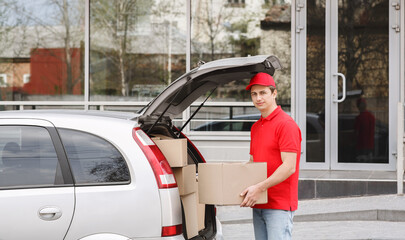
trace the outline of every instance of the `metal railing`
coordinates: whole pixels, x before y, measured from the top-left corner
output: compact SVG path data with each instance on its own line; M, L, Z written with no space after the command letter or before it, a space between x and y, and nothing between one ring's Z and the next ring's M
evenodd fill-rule
M2 101L0 104L0 110L25 110L48 109L68 109L98 110L102 111L106 110L121 111L138 111L149 103L146 101L90 101ZM233 119L235 115L243 115L244 111L241 110L237 111L236 108L253 108L254 106L252 102L206 102L203 107L208 107L217 108L218 110L211 109L207 111L203 109L199 112L202 114L206 113L211 116L205 119L195 117L191 122L199 124L212 121L221 122L238 122L243 121L250 122L256 120L240 119ZM173 122L180 124L185 123L191 114L183 114L173 119ZM192 113L202 102L194 102L190 107L185 110ZM225 112L223 108L228 108Z

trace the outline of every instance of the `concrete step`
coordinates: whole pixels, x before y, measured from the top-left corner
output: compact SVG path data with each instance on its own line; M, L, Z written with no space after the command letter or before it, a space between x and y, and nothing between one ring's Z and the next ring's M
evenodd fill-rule
M401 222L405 222L405 196L389 195L381 195L377 196L369 196L345 198L326 199L306 200L300 200L299 203L298 209L295 213L294 222L336 221L380 221ZM252 210L249 208L242 208L238 206L217 206L217 216L223 224L241 224L252 223Z
M342 212L320 213L316 214L296 215L294 218L294 222L311 222L334 221L378 221L401 222L405 222L405 211L401 210L365 210L363 211L352 211ZM252 223L252 218L241 218L243 219L222 220L221 223L224 224L243 224Z
M304 170L300 172L299 187L299 200L345 197L367 196L393 194L397 194L397 185L396 172L370 171L329 171L325 170L313 171L306 171Z
M322 222L294 222L292 240L405 240L404 236L405 222L370 221L326 221ZM254 239L254 235L253 224L248 223L246 224L226 224L222 225L223 237L224 240L232 239L233 240L247 240Z
M365 210L361 211L349 211L324 213L314 214L298 215L294 217L294 222L303 222L326 221L382 221L401 222L405 222L405 211L401 210Z

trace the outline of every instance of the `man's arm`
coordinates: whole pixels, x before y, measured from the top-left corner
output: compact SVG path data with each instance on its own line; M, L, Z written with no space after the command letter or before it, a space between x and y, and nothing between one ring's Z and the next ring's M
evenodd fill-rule
M265 180L255 185L253 185L244 190L240 195L245 197L243 201L240 206L243 207L250 207L254 206L259 198L261 193L265 191L269 188L278 184L282 182L292 175L296 170L296 161L297 153L287 152L281 152L281 159L283 163L279 166L273 174ZM253 158L251 155L251 161Z

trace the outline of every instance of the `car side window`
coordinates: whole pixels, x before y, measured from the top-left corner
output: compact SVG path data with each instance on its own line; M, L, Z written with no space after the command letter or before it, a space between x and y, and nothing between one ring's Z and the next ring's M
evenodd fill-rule
M63 179L57 155L50 135L47 129L43 127L29 126L0 126L0 148L1 152L0 171L0 188L23 188L36 187L53 186L63 184Z
M73 130L63 129L58 129L66 152L69 163L71 167L76 184L80 184L87 185L92 184L115 183L128 183L130 180L129 170L124 158L121 154L112 144L97 136L91 134Z

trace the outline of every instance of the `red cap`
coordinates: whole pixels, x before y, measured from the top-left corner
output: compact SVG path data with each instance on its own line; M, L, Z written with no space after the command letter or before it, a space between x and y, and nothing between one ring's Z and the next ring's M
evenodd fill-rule
M276 86L274 80L272 76L266 73L261 72L259 73L258 73L254 76L251 79L249 84L246 88L246 90L250 90L253 85L274 86L275 88Z

